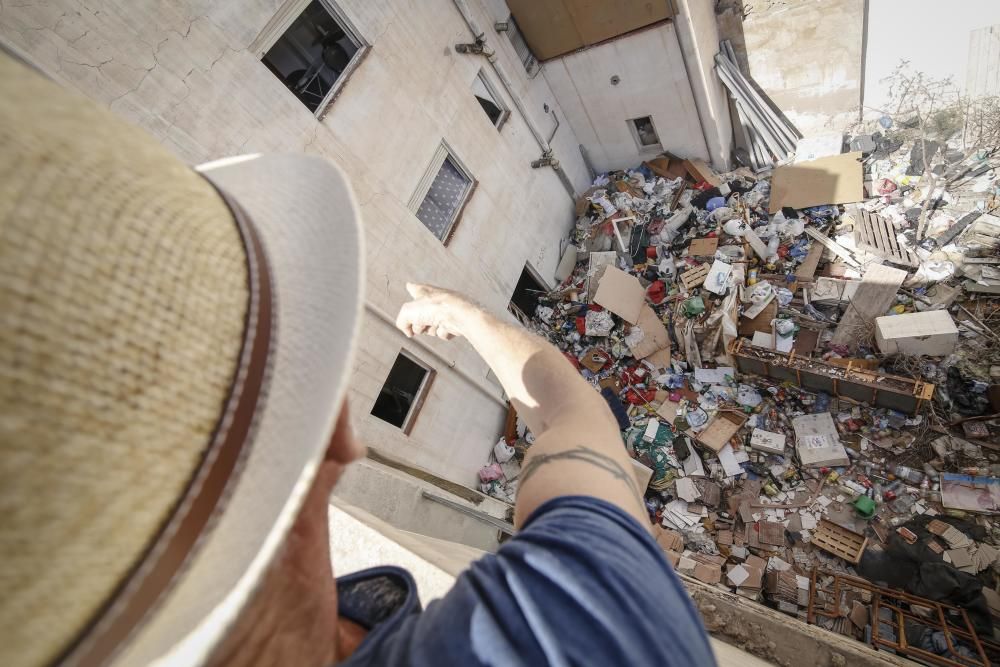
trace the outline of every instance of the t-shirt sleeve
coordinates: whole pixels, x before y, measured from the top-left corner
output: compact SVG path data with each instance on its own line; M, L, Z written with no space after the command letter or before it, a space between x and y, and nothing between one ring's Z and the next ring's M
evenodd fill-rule
M374 630L349 663L427 666L447 664L478 665L654 665L658 667L715 665L705 632L691 600L656 542L633 518L611 504L591 497L571 496L552 499L538 508L520 531L496 552L475 562L456 582L445 598L432 602L423 613L411 616L395 627Z

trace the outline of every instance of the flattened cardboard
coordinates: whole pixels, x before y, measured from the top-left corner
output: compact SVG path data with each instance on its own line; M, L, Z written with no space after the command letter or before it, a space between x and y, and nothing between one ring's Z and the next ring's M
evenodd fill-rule
M595 295L601 280L607 268L616 265L618 255L616 251L607 251L603 252L592 252L589 254L588 277L588 287L587 285L590 303L594 302Z
M689 256L714 256L718 246L718 237L710 237L708 238L699 238L692 240L688 250Z
M645 303L645 290L637 278L613 266L609 266L605 271L594 297L594 302L602 306L631 324L638 324L642 307Z
M696 159L683 160L683 165L687 171L695 181L704 181L715 187L722 185L722 181L712 168L702 160Z
M778 304L776 299L772 299L755 317L751 318L741 317L738 326L738 331L740 335L750 335L757 332L772 334L772 326L771 321L777 317L778 311Z
M598 348L589 348L579 359L580 364L592 372L597 374L610 360L610 356L605 352Z
M643 302L637 325L643 332L643 338L633 346L629 346L633 356L637 359L643 359L660 350L669 349L670 345L670 339L666 328L653 309L647 304Z
M860 152L852 152L801 163L777 167L772 174L769 213L774 213L786 206L799 209L822 205L854 203L864 199L863 182L864 178Z

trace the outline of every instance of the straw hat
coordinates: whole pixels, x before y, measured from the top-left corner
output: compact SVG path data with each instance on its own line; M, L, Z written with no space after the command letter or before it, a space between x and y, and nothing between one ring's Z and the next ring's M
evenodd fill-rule
M327 446L345 389L360 314L363 253L356 205L345 176L328 161L304 156L245 156L190 169L144 133L0 52L0 560L0 665L83 664L147 664L162 660L188 665L204 660L242 608L289 529Z

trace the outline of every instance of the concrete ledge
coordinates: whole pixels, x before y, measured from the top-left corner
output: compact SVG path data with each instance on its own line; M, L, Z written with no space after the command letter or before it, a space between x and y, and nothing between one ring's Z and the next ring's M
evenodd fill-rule
M701 615L706 628L713 636L759 658L783 667L799 667L806 665L817 667L881 667L914 665L910 661L886 652L875 650L860 642L803 622L765 606L682 575L683 580Z

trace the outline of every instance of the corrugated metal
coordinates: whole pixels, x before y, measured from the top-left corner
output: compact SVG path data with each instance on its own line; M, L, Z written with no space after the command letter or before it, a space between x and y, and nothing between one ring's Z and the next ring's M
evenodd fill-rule
M532 72L537 64L537 59L532 52L525 39L513 16L509 16L508 21L509 27L507 31L507 35L526 71Z

